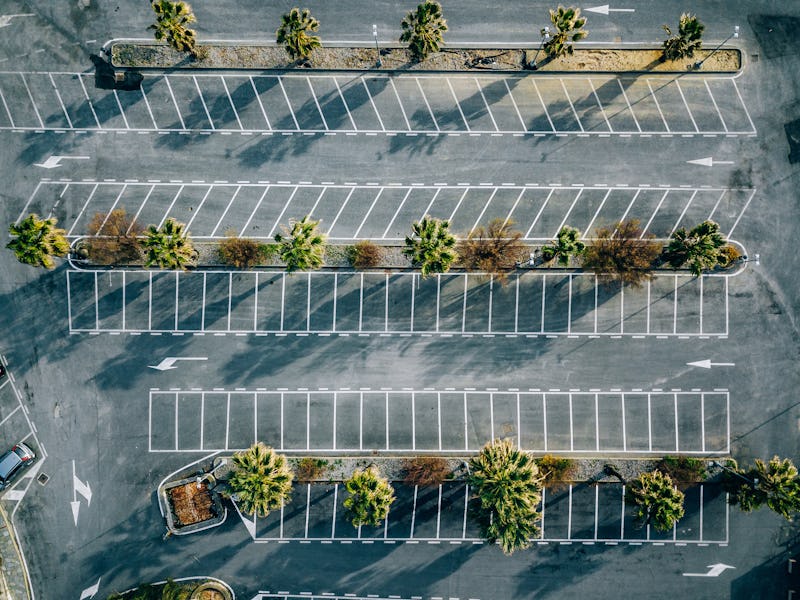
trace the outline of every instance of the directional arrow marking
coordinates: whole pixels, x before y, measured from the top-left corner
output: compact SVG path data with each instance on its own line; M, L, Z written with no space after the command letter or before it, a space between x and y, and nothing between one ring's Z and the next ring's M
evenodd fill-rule
M635 12L635 9L630 9L626 8L624 9L616 8L612 8L608 5L603 5L590 8L586 8L585 11L592 12L600 14L607 15L611 12Z
M167 357L161 361L158 365L147 365L151 368L162 371L178 368L173 364L179 360L186 361L205 361L209 359L206 357Z
M710 570L706 573L683 573L682 576L697 577L717 577L727 569L735 569L735 567L721 563L717 563L706 567Z
M713 366L735 366L735 363L714 363L709 359L704 360L686 363L689 366L699 367L702 368L709 369Z
M80 600L90 599L94 597L98 591L101 578L98 578L97 582L92 586L83 590L80 596Z
M73 479L73 499L70 504L73 515L74 524L77 527L80 506L80 502L77 497L79 494L85 498L87 502L87 506L90 506L91 502L92 494L89 484L82 481L76 476L75 469L75 460L72 461Z
M15 17L31 17L36 15L32 13L27 13L24 14L0 15L0 27L5 27L11 24L11 20Z
M703 158L686 161L689 164L693 164L703 166L711 167L715 165L727 165L734 164L734 161L724 161L714 160L712 156Z
M35 165L46 169L50 169L62 166L60 163L61 160L69 159L74 160L87 160L91 158L88 156L64 156L52 155L46 159L43 163L35 163Z

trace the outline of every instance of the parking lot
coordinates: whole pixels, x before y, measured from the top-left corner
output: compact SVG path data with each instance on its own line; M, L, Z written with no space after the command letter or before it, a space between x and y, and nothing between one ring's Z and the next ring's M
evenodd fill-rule
M596 236L597 229L628 219L638 219L645 234L666 240L679 227L689 229L708 218L719 223L723 233L731 238L757 190L740 188L645 186L583 186L462 184L452 185L394 184L390 185L255 183L140 182L66 181L41 181L25 205L18 220L32 213L56 217L71 238L88 235L88 226L96 214L122 208L140 227L163 224L169 217L185 224L193 239L217 239L229 234L269 241L282 225L306 215L321 221L320 228L333 241L372 239L394 243L402 242L412 223L427 215L451 221L451 229L461 237L496 218L512 223L528 242L552 241L564 224L578 228L588 240Z
M359 133L541 135L753 135L757 132L733 77L695 75L597 76L519 75L394 75L373 74L252 76L231 74L147 74L140 90L127 91L95 89L93 73L45 72L4 72L0 74L0 129L32 130L137 131L271 133Z
M260 440L282 451L321 452L426 452L473 453L495 438L510 438L529 452L662 454L669 453L718 455L730 453L730 400L728 391L591 391L583 392L510 390L504 391L410 389L391 391L330 390L318 391L259 390L245 391L203 390L171 391L151 390L149 395L148 428L150 452L202 452L241 450Z
M71 333L192 333L218 335L240 333L263 334L382 334L612 336L728 336L729 276L708 274L697 278L683 274L663 274L638 288L601 284L595 274L519 270L504 287L484 274L441 274L424 280L416 273L386 273L341 271L288 274L283 271L236 272L220 271L173 272L169 271L67 271L67 306L69 329Z
M396 499L383 526L356 528L348 521L343 503L346 493L341 484L296 484L289 504L263 518L245 517L256 542L285 540L338 541L429 543L484 543L473 513L475 502L466 483L454 481L431 487L406 486L397 481L394 486ZM727 494L714 484L700 484L685 490L685 515L670 532L660 532L648 526L637 527L632 508L624 503L624 485L619 483L565 485L559 489L544 488L539 543L672 544L705 544L728 545L728 511Z

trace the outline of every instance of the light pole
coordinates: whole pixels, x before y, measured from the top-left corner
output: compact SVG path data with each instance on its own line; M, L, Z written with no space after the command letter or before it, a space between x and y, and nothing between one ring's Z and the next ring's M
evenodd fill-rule
M376 47L377 59L376 63L376 67L379 68L383 65L380 57L380 52L379 48L378 43L377 24L373 24L373 35Z
M550 32L547 26L540 30L541 38L540 45L534 57L529 66L533 71L538 69L536 62L546 40L550 39Z
M733 31L731 34L709 54L703 59L694 63L694 69L700 69L705 61L709 58L716 52L726 43L731 39L734 38L738 39L739 35L739 26L735 25Z
M742 263L753 262L757 265L760 265L760 254L756 253L753 257L754 258L750 258L746 255L742 256L741 261Z
M728 472L736 476L745 481L754 489L758 486L759 481L758 477L751 480L746 477L740 473L726 466L715 460L709 461L709 465L719 467Z

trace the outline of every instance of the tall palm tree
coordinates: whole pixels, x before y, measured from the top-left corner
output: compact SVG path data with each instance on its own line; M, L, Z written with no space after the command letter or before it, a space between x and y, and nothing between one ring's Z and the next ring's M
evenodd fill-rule
M322 266L323 262L326 236L318 232L319 221L311 221L307 215L298 221L291 221L291 228L282 227L283 234L279 233L274 236L274 240L279 246L278 252L281 259L286 265L287 272L302 270L316 269Z
M455 251L456 239L449 231L449 222L432 218L427 214L421 221L412 224L412 235L405 238L405 247L402 252L411 259L413 265L420 268L423 279L433 273L445 273L458 256Z
M689 13L683 13L679 20L678 32L675 36L668 25L664 24L663 27L669 38L663 42L664 48L662 58L664 60L677 60L686 57L693 57L695 50L701 49L702 43L702 34L704 30L704 25L693 15Z
M314 49L321 46L321 42L318 36L311 35L307 32L316 32L319 27L319 21L313 17L308 9L292 8L290 12L283 15L281 25L276 31L277 43L283 44L285 49L292 59L307 58Z
M543 478L533 458L527 453L516 448L510 440L496 440L485 445L477 456L470 460L470 470L469 483L480 502L484 535L492 543L499 541L504 553L511 554L517 549L523 549L529 546L531 538L537 534L538 528L536 523L540 518L539 508Z
M697 225L688 232L683 228L679 228L672 234L672 238L665 252L665 257L673 268L679 268L688 263L691 272L696 276L701 275L704 270L714 268L719 262L721 250L726 243L725 239L719 232L719 225L712 221L708 220Z
M672 530L675 524L684 514L684 494L676 488L671 478L660 471L655 471L643 473L635 479L628 481L626 491L626 502L634 506L636 519L642 526L652 524L657 530L664 531Z
M580 16L580 9L574 7L566 8L560 6L555 10L549 10L550 19L554 27L554 33L544 45L545 52L551 58L556 58L565 54L573 54L572 42L576 42L587 37L588 31L584 29L587 19Z
M585 249L585 244L580 240L581 234L579 230L565 225L558 233L556 239L552 244L543 246L542 251L543 257L547 262L557 258L558 264L562 266L567 266L571 256L576 256L582 254Z
M147 252L145 264L149 267L157 264L162 269L183 270L194 260L196 253L187 232L184 231L185 225L169 217L160 229L153 225L149 226L145 233L143 245Z
M264 517L272 510L283 507L289 499L292 488L293 473L285 456L277 453L270 447L261 442L257 442L248 449L234 454L233 461L234 468L227 482L241 509L246 513Z
M9 232L14 238L5 246L14 252L18 260L22 263L52 269L55 265L52 257L64 257L69 251L69 244L66 238L66 231L56 227L57 218L42 219L36 214L31 214L18 224L10 224Z
M185 25L196 22L191 6L187 3L182 1L173 2L169 0L153 0L152 8L156 15L156 23L148 28L155 31L155 40L164 40L177 51L195 54L196 46L196 32Z
M753 467L743 472L742 476L753 483L749 485L741 479L730 479L729 482L737 486L733 495L732 502L739 505L742 510L749 512L761 507L764 503L772 510L790 521L796 512L800 512L800 480L797 469L789 458L781 460L778 456L774 456L766 465L762 460L756 459Z
M364 525L377 526L387 518L391 504L395 501L394 491L387 479L381 476L377 468L373 466L366 469L358 469L344 483L346 491L350 494L343 503L348 512L349 517L354 527Z
M438 2L432 1L424 1L416 9L408 13L401 23L403 31L400 37L400 42L409 44L409 49L415 61L422 61L432 52L438 52L443 42L443 33L448 30L446 21L443 17L442 8Z

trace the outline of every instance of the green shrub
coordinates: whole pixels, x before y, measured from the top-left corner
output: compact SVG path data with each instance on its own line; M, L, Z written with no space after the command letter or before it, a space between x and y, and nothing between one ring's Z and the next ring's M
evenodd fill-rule
M543 476L545 485L554 488L560 487L555 484L571 481L577 470L577 465L573 459L563 457L559 457L548 454L535 460L540 472Z
M700 459L684 456L665 456L656 464L656 469L667 475L679 485L683 484L701 482L705 480L707 476L707 467L706 462Z

